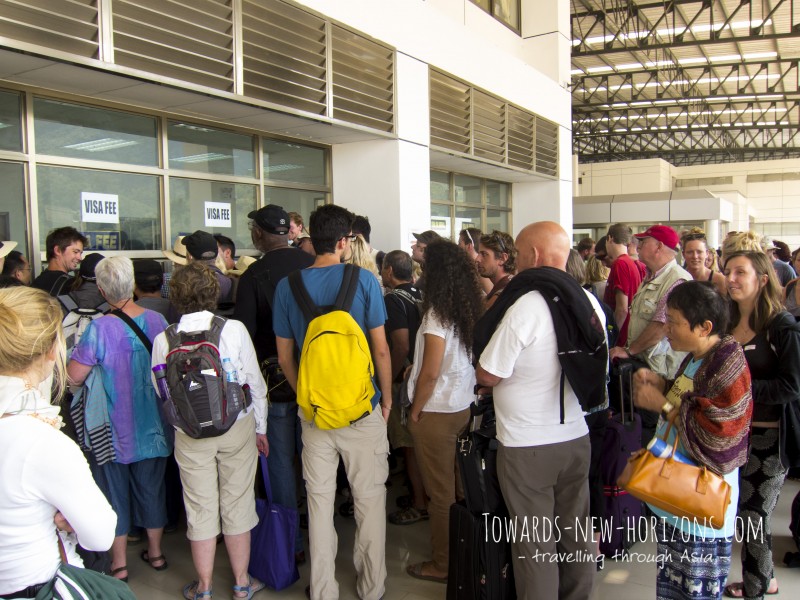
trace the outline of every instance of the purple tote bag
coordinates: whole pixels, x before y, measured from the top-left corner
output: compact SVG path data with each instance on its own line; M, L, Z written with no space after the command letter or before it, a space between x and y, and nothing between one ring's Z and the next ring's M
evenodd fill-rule
M251 532L251 550L249 568L249 573L264 582L269 588L277 591L288 587L299 579L299 573L295 562L294 545L298 524L298 514L296 509L286 507L273 503L267 462L267 458L259 454L264 483L267 496L266 500L256 499L256 506L259 522Z

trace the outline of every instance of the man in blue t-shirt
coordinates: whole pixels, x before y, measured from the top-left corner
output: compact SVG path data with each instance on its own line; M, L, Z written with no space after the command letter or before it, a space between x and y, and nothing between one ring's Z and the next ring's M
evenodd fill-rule
M347 427L326 430L315 427L300 413L303 447L302 461L308 501L311 566L310 597L314 600L340 597L335 575L337 538L333 522L333 512L336 489L336 474L340 456L344 463L354 501L357 527L353 559L358 573L357 596L364 600L377 600L384 595L386 574L385 557L385 482L388 476L388 444L386 424L392 406L390 354L384 329L387 314L378 281L369 271L361 270L357 289L350 312L369 340L380 388L372 399L373 413ZM310 219L311 240L317 253L314 265L299 272L310 297L317 306L332 306L342 283L344 268L340 261L349 254L354 214L337 205L324 205L313 212ZM297 388L298 366L294 351L303 345L308 324L291 291L286 277L276 287L273 310L273 326L276 336L279 363L292 387Z

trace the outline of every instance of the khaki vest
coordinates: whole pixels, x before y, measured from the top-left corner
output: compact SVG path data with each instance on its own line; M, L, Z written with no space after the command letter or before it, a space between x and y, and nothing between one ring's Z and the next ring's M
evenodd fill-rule
M628 334L629 343L639 337L650 323L660 300L670 287L678 280L692 281L692 276L673 260L667 264L662 273L655 278L641 284L631 304ZM669 380L673 379L687 353L672 350L665 337L660 342L642 351L635 356L646 363L650 369Z

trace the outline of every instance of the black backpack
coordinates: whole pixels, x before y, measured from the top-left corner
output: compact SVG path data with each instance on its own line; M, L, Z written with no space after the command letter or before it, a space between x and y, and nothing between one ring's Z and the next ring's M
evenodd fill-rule
M165 404L167 422L180 428L192 438L204 438L222 435L235 423L240 412L250 405L249 386L242 387L237 381L227 381L219 351L220 336L226 320L215 314L208 330L192 332L179 332L174 324L165 329L169 350L166 359L167 371L166 376L171 398Z

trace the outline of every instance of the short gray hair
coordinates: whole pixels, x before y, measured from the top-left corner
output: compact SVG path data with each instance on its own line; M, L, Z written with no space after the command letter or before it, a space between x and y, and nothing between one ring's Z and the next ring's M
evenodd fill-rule
M97 286L102 289L107 300L111 303L116 303L133 298L134 276L133 263L129 258L121 256L104 258L96 266L95 271Z

